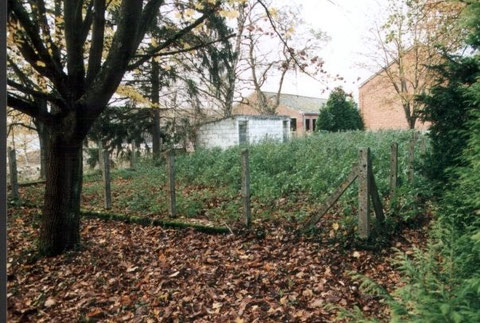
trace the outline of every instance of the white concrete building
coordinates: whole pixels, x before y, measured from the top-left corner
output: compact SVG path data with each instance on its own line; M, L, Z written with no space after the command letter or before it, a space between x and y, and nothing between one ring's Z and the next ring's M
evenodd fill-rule
M223 149L240 144L247 144L257 143L263 140L270 139L277 140L281 142L287 141L290 136L290 118L286 116L243 115L234 115L234 116L216 121L208 122L199 127L196 138L196 147L207 148L219 147Z

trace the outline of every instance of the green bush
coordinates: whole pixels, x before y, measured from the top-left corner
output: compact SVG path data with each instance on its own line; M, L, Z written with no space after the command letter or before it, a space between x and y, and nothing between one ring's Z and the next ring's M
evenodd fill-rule
M412 260L399 252L397 263L405 278L407 284L396 291L392 297L387 297L391 306L393 321L426 322L480 322L480 190L480 111L475 111L470 115L475 119L467 123L470 135L462 157L465 166L450 170L449 174L452 181L452 188L444 194L442 201L437 209L437 219L431 231L431 239L425 252L416 249Z
M431 89L429 94L420 96L419 100L424 103L425 107L421 114L424 121L432 122L429 131L432 148L425 158L424 172L427 176L438 183L438 188L442 189L448 180L447 168L462 166L463 160L460 156L465 147L468 134L466 130L469 117L469 111L473 109L479 109L478 101L475 100L475 92L471 88L480 76L480 60L475 57L468 57L460 58L447 56L445 65L435 67L441 75L436 86Z
M316 128L319 131L323 130L335 132L337 131L358 130L363 130L364 126L363 121L355 102L351 98L349 99L343 89L339 87L333 90L329 97L325 106L320 109L320 113L317 121Z

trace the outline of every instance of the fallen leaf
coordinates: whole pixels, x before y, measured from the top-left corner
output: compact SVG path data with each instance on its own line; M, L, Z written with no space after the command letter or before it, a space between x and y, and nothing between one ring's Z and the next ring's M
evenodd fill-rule
M92 318L100 316L104 313L103 312L100 308L95 308L93 311L89 312L86 316L90 318Z
M310 307L313 308L318 308L323 306L324 302L324 300L322 299L317 299L315 300L310 303Z
M128 269L126 270L128 273L136 271L138 268L136 265L135 267L126 268Z
M56 304L56 300L53 298L49 298L45 301L44 306L46 307L50 307Z
M174 273L169 276L170 277L172 278L178 276L180 273L180 271L178 271Z

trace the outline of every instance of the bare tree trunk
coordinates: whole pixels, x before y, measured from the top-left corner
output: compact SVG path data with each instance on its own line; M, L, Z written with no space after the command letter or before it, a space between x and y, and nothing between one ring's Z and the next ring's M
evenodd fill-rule
M413 129L411 130L415 129L416 119L415 117L411 117L408 119L409 129Z
M47 145L46 189L40 228L39 247L40 252L45 255L50 256L59 254L66 250L72 249L80 242L80 202L82 183L82 148L81 143L72 144L64 142L61 134L56 134L49 137L49 141Z
M48 129L44 124L40 123L39 122L36 126L37 131L39 139L40 149L40 176L39 174L40 179L45 179L45 174L47 155L47 147L46 147L48 140Z
M154 107L153 110L153 116L152 139L152 147L153 157L155 161L159 161L161 156L160 155L160 149L161 151L160 142L160 114L158 109ZM160 80L159 78L160 72L159 63L152 58L151 83L151 99L152 103L158 105L159 101Z

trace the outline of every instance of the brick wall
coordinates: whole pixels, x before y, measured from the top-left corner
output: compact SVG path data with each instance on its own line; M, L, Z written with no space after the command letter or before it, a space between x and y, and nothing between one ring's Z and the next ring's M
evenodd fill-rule
M392 85L381 75L377 75L365 84L359 90L359 106L365 125L366 129L371 130L396 129L408 129L409 127L401 101ZM425 124L417 119L415 128L419 130L427 130L429 124Z
M387 76L385 72L380 72L364 83L359 89L359 108L365 123L366 129L371 130L394 129L409 129L408 123L403 109L401 100L396 91L392 83ZM412 51L406 54L403 58L404 70L407 77L407 93L415 93L411 86L412 81L418 82L420 87L425 87L428 81L425 77L414 78L416 67L415 63L418 59L413 55L416 54ZM428 130L429 123L422 123L418 118L414 127L418 130ZM389 69L392 75L396 75L398 69L396 65L392 65ZM412 76L411 81L407 76Z

